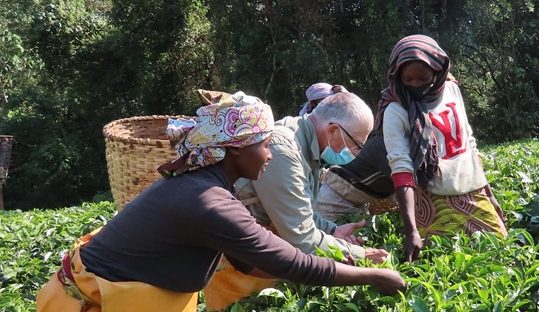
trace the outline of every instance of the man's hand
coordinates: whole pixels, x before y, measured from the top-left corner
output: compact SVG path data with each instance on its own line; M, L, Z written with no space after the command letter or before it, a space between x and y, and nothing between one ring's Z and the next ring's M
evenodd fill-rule
M365 257L366 259L370 259L373 263L379 264L385 262L389 254L386 250L382 249L369 248L365 248Z
M421 238L417 230L413 231L405 236L404 250L407 261L411 262L417 260L420 250L423 246L423 243Z
M363 220L355 223L350 223L339 226L335 229L333 236L344 240L352 244L360 245L364 242L362 238L358 236L357 237L353 234L355 230L363 228L365 226L366 222L367 221Z

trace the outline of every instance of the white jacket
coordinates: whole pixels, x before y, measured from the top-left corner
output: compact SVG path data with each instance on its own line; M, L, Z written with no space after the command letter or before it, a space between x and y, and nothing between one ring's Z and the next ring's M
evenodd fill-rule
M485 186L487 182L478 153L475 140L465 112L464 103L459 88L455 83L448 81L445 85L444 91L440 101L428 108L430 120L432 121L434 134L438 143L437 147L439 158L440 175L429 182L428 191L434 194L443 195L458 195L465 194ZM413 172L412 160L410 156L410 136L411 130L408 118L408 113L399 103L393 102L388 105L384 113L383 126L384 142L388 153L387 157L393 174L401 172Z

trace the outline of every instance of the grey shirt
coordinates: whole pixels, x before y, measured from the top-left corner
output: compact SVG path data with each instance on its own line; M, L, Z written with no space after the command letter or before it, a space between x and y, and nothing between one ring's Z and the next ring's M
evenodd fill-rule
M299 117L287 117L277 122L270 145L272 159L262 176L256 181L241 179L236 183L239 197L244 200L256 199L248 207L260 223L264 225L271 225L283 239L305 252L311 253L315 251L315 247L327 250L329 245L340 248L344 254L364 258L364 250L361 246L350 244L329 234L336 224L325 218L314 209L319 189L321 164L319 159L320 151L313 123L305 116Z
M245 273L256 267L279 278L301 283L317 285L330 285L335 277L335 266L332 260L305 254L259 225L244 206L232 194L232 187L220 166L212 166L156 182L129 204L100 231L81 251L82 260L88 271L111 281L139 281L173 291L192 292L202 289L209 281L223 252L235 267Z

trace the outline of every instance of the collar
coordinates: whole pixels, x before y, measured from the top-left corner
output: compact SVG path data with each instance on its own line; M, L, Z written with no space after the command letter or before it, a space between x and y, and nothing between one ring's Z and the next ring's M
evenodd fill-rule
M197 169L198 170L207 170L213 175L222 183L223 187L224 188L229 191L233 194L235 193L235 189L233 184L229 181L224 170L222 166L218 164L205 167Z
M300 116L288 116L275 122L275 126L282 126L294 132L294 138L296 142L301 148L301 152L306 159L310 162L320 162L320 150L314 124L308 117L308 114Z
M320 161L320 150L314 124L311 120L307 118L309 116L303 116L298 122L299 128L303 130L301 132L310 149L311 154L309 158L311 158L314 160Z

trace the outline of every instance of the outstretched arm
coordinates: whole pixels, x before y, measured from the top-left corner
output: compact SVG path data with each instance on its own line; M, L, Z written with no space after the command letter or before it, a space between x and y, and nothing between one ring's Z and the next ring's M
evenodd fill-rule
M355 267L340 263L336 263L336 277L334 281L334 286L339 285L345 286L358 285L371 285L377 289L381 294L388 295L393 295L400 291L404 291L406 284L398 272L388 269L369 268Z
M400 291L404 291L406 287L405 283L398 272L390 269L369 268L357 267L337 262L335 262L336 274L334 281L330 284L333 286L371 285L377 289L381 294L388 295L393 295ZM258 268L254 268L249 274L261 278L276 278Z
M411 262L418 258L419 252L423 245L415 222L415 209L414 188L409 186L401 186L396 190L397 202L398 200L401 215L404 225L404 232L405 238L404 249L407 260Z
M414 196L415 192L414 187L415 183L413 175L414 169L412 160L410 156L410 147L408 134L411 132L408 117L408 113L401 105L392 102L386 109L384 113L384 121L383 125L384 143L388 153L387 157L392 173L392 178L397 200L401 213L405 229L405 239L404 250L408 261L413 261L418 257L422 244L415 221L415 201Z

